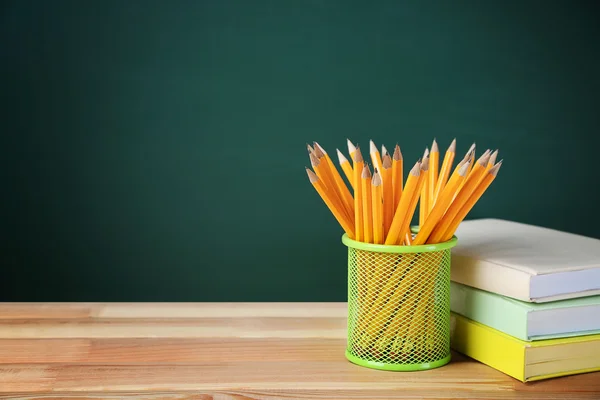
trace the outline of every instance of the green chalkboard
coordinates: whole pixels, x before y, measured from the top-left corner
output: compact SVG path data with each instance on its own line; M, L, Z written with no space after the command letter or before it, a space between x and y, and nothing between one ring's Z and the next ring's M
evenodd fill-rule
M505 218L600 237L600 217L597 211L600 42L597 7L592 2L476 1L136 1L14 1L0 3L0 69L2 109L0 153L2 182L0 259L2 270L0 301L340 301L346 299L346 250L340 240L342 232L305 177L306 143L317 140L332 154L349 138L365 147L371 139L390 148L398 141L408 163L416 161L435 136L444 150L455 136L461 154L475 141L479 149L498 148L505 162L497 180L469 217Z

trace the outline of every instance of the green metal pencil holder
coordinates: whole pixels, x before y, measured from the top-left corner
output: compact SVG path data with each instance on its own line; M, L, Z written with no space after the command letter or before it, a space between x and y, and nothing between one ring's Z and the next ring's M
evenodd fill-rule
M444 243L428 245L403 246L371 244L355 241L344 235L342 241L348 248L348 325L346 358L353 363L370 368L395 371L412 371L432 369L447 364L450 360L450 278L451 248L457 244L456 236Z

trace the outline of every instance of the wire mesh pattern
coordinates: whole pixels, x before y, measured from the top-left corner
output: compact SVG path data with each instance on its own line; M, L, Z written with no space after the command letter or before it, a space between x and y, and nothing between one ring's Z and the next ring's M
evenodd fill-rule
M449 329L450 309L450 249L428 252L399 254L367 251L348 247L348 297L348 334L347 353L363 361L379 363L383 365L404 365L409 369L424 369L431 363L445 359L450 355Z

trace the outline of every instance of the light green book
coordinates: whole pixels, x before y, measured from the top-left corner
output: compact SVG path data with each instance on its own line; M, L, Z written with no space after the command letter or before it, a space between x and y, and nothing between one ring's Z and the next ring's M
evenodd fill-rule
M531 303L521 301L454 282L451 282L450 308L453 312L522 340L527 341L576 336L600 333L600 296L593 296L543 303Z

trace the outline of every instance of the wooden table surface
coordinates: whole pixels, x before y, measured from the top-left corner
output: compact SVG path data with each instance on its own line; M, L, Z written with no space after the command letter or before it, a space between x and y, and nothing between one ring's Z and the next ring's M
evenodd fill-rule
M592 373L526 384L521 383L491 368L455 353L449 365L429 371L401 373L372 370L353 365L344 358L346 327L346 303L214 303L192 304L174 303L102 304L0 303L0 399L35 399L71 398L76 400L107 398L128 399L144 398L159 399L356 399L438 398L507 399L511 398L562 399L600 399L600 373Z

